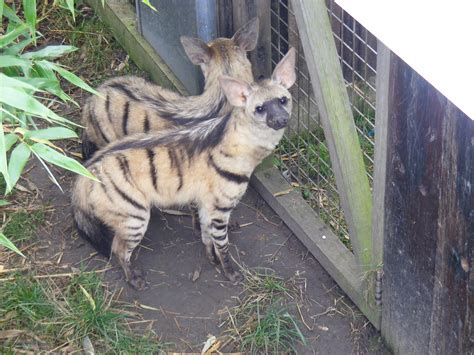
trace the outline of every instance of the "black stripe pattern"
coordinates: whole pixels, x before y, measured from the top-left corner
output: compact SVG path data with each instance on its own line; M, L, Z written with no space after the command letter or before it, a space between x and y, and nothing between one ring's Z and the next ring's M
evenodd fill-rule
M150 123L149 119L148 114L147 112L145 115L144 124L144 128L143 126L144 133L148 133L150 130Z
M124 106L123 113L122 122L122 126L123 134L126 135L128 134L128 123L130 106L130 102L127 101Z
M153 186L156 191L157 189L157 174L155 162L154 163L155 154L154 150L150 149L147 149L146 152L147 152L147 156L149 163L150 174Z
M133 180L130 169L128 160L127 159L125 155L121 154L117 155L116 158L117 162L118 160L119 166L125 179L129 184L133 185Z
M238 174L231 172L230 172L219 167L215 162L212 155L210 154L208 159L210 166L212 166L220 176L230 181L240 184L249 182L249 177L245 175Z
M103 131L96 118L95 117L95 113L92 107L89 106L89 114L90 118L89 121L92 125L96 133L99 133L103 140L107 143L109 143L110 142Z
M107 86L122 92L123 93L130 99L135 101L139 101L141 99L133 93L125 84L117 83L112 83Z
M112 179L110 175L106 172L106 174L115 191L126 201L131 205L138 209L145 211L147 211L147 210L143 205L136 201L121 189L120 189Z

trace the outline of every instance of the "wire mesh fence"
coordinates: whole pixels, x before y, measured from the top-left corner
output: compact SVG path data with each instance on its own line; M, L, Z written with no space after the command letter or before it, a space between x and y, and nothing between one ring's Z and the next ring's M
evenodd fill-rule
M309 74L299 36L294 13L288 0L271 0L271 26L272 66L276 65L291 46L297 50L297 81L292 90L294 108L292 121L275 155L275 164L291 184L301 190L303 196L325 222L350 249L350 239L340 202L335 179L323 130L320 123L317 104L314 97ZM372 184L374 144L376 54L376 38L331 0L326 2L344 80L348 93L370 184Z

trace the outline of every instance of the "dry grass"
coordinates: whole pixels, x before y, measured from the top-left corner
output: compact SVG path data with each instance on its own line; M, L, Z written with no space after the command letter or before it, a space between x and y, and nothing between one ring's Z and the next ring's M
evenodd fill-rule
M291 353L295 351L295 346L299 342L305 345L306 341L294 316L291 315L303 300L302 286L306 280L296 277L286 280L277 276L273 270L266 268L249 269L241 266L244 277L244 291L236 299L237 305L231 308L226 308L220 312L224 319L222 324L226 329L222 349L229 343L243 351L253 354L262 353Z

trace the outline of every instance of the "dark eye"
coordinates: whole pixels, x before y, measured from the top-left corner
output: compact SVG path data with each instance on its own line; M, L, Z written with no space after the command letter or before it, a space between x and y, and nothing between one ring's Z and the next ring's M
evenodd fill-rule
M280 104L285 105L287 104L288 100L289 99L285 96L281 97L279 100Z
M265 111L265 107L263 106L256 106L255 111L255 112L259 113L263 113Z

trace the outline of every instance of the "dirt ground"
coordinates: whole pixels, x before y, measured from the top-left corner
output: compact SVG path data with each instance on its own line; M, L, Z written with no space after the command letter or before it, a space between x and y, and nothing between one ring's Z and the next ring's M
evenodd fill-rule
M124 281L122 271L114 259L110 264L105 258L95 255L94 249L86 242L78 237L73 228L69 198L70 183L74 177L67 175L62 181L63 193L51 182L42 169L35 167L29 173L30 186L35 186L45 204L51 204L55 211L48 217L50 228L41 228L38 232L42 245L36 255L36 259L55 261L59 256L64 267L84 267L98 270L109 269L103 274L110 287L122 289L120 300L136 305L134 310L140 312L145 320L154 320L153 329L161 340L172 344L171 349L175 351L200 351L202 345L210 335L220 336L226 329L222 320L227 310L236 304L236 299L243 291L242 285L235 286L226 281L219 269L209 264L199 237L193 230L191 217L165 214L157 210L153 214L145 239L134 261L146 272L150 287L144 291L135 291ZM247 193L232 215L232 222L241 225L230 232L231 254L243 268L268 268L284 279L297 278L303 301L293 314L307 341L307 346L297 345L301 354L373 354L384 353L379 335L312 256L253 189L249 188ZM232 351L238 350L230 344L225 350Z

